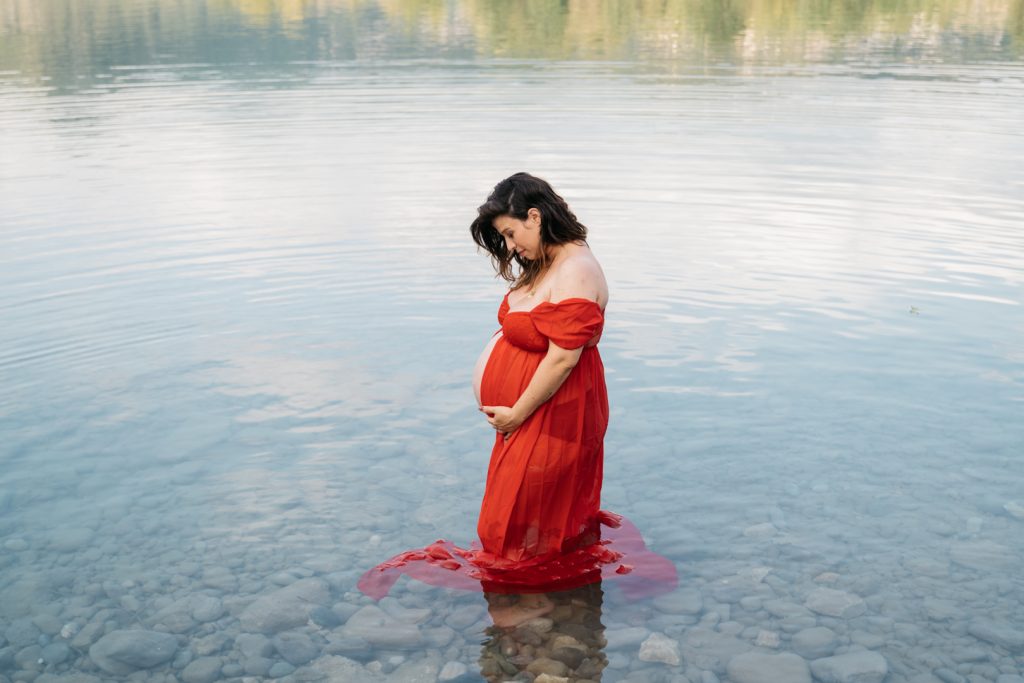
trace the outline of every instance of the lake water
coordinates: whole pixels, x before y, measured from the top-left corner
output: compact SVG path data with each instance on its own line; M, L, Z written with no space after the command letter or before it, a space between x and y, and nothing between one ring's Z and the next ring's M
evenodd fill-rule
M774 3L769 0L570 3L228 0L0 0L0 683L261 681L618 681L662 683L947 683L1024 683L1024 6L1019 0ZM602 346L612 406L603 505L628 516L680 572L678 592L645 601L626 600L613 583L562 596L549 617L509 634L491 627L485 597L402 581L379 606L354 590L357 576L387 556L443 538L471 542L493 434L476 410L470 384L473 362L494 329L503 287L468 237L475 209L499 179L522 169L549 179L587 226L612 288Z

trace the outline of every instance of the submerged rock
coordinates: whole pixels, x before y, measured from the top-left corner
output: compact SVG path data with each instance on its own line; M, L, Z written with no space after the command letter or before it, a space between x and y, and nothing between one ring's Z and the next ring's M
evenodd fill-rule
M754 652L749 652L737 656L730 660L727 666L727 673L733 683L811 683L810 671L806 662L800 657L792 653L772 654L765 654Z
M138 670L156 666L172 659L178 648L177 638L170 634L144 630L116 630L99 639L89 650L89 655L95 664L107 673L115 675L126 675Z
M326 582L317 578L309 578L300 580L260 598L245 608L240 617L242 629L249 632L275 633L308 623L310 610L327 602L329 598L329 588Z
M859 616L866 612L866 605L860 597L844 591L828 588L818 588L811 592L805 603L810 610L823 615L841 618L851 618Z
M883 656L873 651L858 651L815 660L810 665L815 678L823 683L881 683L888 673L888 664Z
M661 633L653 633L642 642L639 652L640 661L663 663L672 666L678 666L681 662L678 645L674 640Z
M414 625L396 620L375 605L367 605L351 616L347 622L338 631L344 636L361 640L373 646L378 647L396 649L409 649L418 647L422 637L418 628Z
M1013 629L1010 625L990 620L978 619L971 622L968 627L968 632L977 638L993 644L1001 646L1014 653L1024 651L1024 632Z

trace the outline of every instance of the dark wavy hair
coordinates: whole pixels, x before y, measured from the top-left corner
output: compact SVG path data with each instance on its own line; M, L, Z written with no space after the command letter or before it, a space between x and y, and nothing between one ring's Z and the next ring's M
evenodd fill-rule
M549 265L545 246L586 240L587 228L579 222L564 199L554 191L550 184L544 180L524 172L519 172L499 182L483 204L477 208L478 215L471 225L470 232L477 245L488 252L498 275L513 284L512 290L533 284ZM500 216L506 215L519 220L526 220L530 208L537 208L541 216L540 234L542 247L539 259L533 260L523 258L513 251L508 250L505 240L494 226L494 220ZM513 261L520 267L517 275L513 270Z

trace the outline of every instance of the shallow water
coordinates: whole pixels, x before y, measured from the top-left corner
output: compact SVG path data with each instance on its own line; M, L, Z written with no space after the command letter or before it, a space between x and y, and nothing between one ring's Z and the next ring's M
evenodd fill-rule
M497 668L511 680L567 635L585 650L590 680L682 682L842 680L830 655L874 680L1019 683L1024 673L1024 467L1024 311L1024 49L1020 2L783 7L768 3L536 6L511 14L500 3L100 2L0 1L0 425L0 680L207 681L273 676L288 680L477 680ZM497 180L520 169L549 178L588 227L613 291L602 345L612 408L606 460L605 506L627 515L680 570L680 592L648 602L626 601L612 582L583 596L555 596L557 613L510 636L492 630L485 599L402 582L376 613L353 588L359 573L392 554L439 538L472 541L492 434L476 411L470 384L473 362L492 332L503 289L467 236L474 210ZM111 664L110 649L123 628L175 634L152 666L137 651L159 651L158 642L134 643L135 664ZM746 653L787 654L763 662Z

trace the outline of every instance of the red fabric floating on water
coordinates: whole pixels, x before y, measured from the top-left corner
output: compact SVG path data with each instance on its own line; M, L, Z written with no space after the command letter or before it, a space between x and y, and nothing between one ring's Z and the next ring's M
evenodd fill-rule
M603 329L604 313L595 301L579 298L542 303L527 311L510 311L507 294L497 312L502 335L494 344L484 370L480 390L482 406L512 406L524 392L552 342L565 349L583 348L579 360L557 391L508 437L496 433L477 530L480 542L467 550L441 540L425 548L402 553L364 574L358 587L373 598L383 597L402 573L429 584L502 593L545 592L574 588L605 578L615 578L629 597L641 597L674 589L677 579L673 563L647 549L637 528L619 516L599 509L603 469L604 438L608 422L608 402L602 361L597 346Z
M614 579L626 596L631 599L639 599L672 591L676 588L678 580L675 565L666 558L648 549L639 531L631 522L613 513L601 511L603 522L618 523L617 527L602 524L602 538L598 542L557 558L553 562L537 564L528 568L499 569L494 567L489 553L483 552L476 543L469 549L460 548L447 541L440 540L424 549L404 552L364 573L357 587L368 596L378 600L386 596L402 574L431 585L473 591L484 591L498 593L533 593L566 590L605 579ZM452 559L443 559L444 554L450 555ZM628 564L619 561L628 557Z

